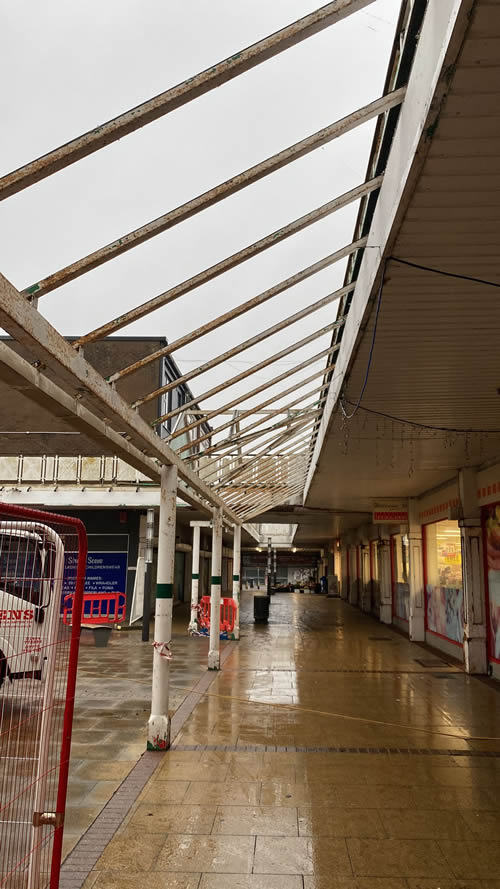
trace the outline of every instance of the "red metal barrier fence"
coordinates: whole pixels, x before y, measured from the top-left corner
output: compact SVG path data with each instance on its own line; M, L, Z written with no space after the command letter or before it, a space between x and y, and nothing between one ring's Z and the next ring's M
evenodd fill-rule
M84 526L79 520L46 512L0 503L0 888L5 889L58 889L70 752L81 615L87 551L87 539ZM65 593L74 594L71 628L61 621L62 600ZM72 571L64 573L65 555L72 552Z

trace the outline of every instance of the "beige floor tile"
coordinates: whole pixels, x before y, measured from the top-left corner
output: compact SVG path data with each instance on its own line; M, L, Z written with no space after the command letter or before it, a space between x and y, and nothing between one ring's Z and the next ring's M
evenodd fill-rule
M135 763L127 762L118 762L109 760L101 762L86 762L78 771L78 778L92 780L96 782L102 780L115 780L122 781L129 773Z
M296 783L296 769L294 765L277 764L271 765L263 764L259 766L253 766L252 764L240 763L236 760L229 765L228 780L247 781L275 781Z
M155 871L208 872L237 874L240 873L251 873L255 841L253 837L244 837L173 835L167 839L156 862Z
M500 812L478 812L471 810L461 810L461 816L472 833L480 839L498 841L500 837Z
M255 852L254 873L295 874L334 873L338 875L352 875L352 870L347 852L345 840L341 839L332 839L327 843L307 837L286 838L266 837L257 837Z
M101 806L97 805L89 806L88 805L75 807L67 806L65 816L65 832L70 833L83 833L93 822L101 810Z
M378 811L369 809L355 809L347 810L343 808L337 808L326 806L312 806L308 807L299 807L299 836L342 837L353 837L374 838L386 836Z
M148 834L141 830L137 829L132 831L127 829L112 839L99 860L96 869L134 873L140 873L151 869L166 839L166 834Z
M203 834L209 834L212 830L216 813L216 806L203 806L178 804L156 805L146 802L142 802L138 806L130 822L131 829L138 827L143 829L150 833Z
M247 875L231 874L203 874L199 889L303 889L302 877L298 875L293 876L289 875L284 876L280 875L265 875L251 874Z
M350 787L341 786L336 788L337 792L336 797L337 801L336 805L355 808L372 808L379 809L394 808L409 809L414 808L415 802L410 788L377 785L362 787L358 786Z
M464 843L442 840L439 844L452 869L454 876L460 879L479 878L498 878L500 873L500 842L482 841L475 839L471 842Z
M228 775L229 765L225 764L218 765L205 762L193 763L185 762L175 761L168 761L162 766L158 772L158 778L161 780L177 780L200 781L222 782L226 780Z
M107 803L117 789L120 785L121 781L98 781L85 798L85 804L90 805L94 803Z
M443 880L439 878L433 879L410 878L407 882L409 889L496 889L500 889L500 881L495 885L489 881L475 880L476 879L463 881L462 880L448 879Z
M330 875L315 875L313 876L304 876L304 889L407 889L407 880L398 878L367 878L345 877Z
M183 801L187 804L246 805L258 805L260 801L261 783L242 783L234 782L228 783L192 782L189 786Z
M267 781L262 783L261 805L287 806L310 805L314 803L328 803L335 804L338 798L338 788L333 785L321 784L309 785Z
M148 802L161 804L174 803L178 803L183 801L189 786L189 781L158 781L155 776L146 786L139 798Z
M495 798L494 794L490 795L489 790L464 787L457 788L441 787L412 788L411 794L415 808L421 809L466 809L489 810L500 809L500 794ZM397 803L391 808L398 808Z
M95 889L145 889L146 885L148 889L198 889L200 877L200 873L169 873L157 874L149 872L146 879L145 874L127 875L109 872L105 872L100 874L95 885Z
M213 828L213 834L236 835L289 836L297 836L298 832L297 825L297 813L295 808L229 806L219 806Z
M454 875L447 861L436 842L425 840L384 840L356 839L347 839L347 845L354 872L357 876L398 877L420 876L425 877L448 877Z
M443 817L443 812L438 810L390 810L380 811L380 815L387 837L397 839L444 839L461 840L472 839L472 832L463 819L461 814L457 812L450 817ZM496 828L500 830L500 820ZM468 810L461 810L464 814ZM491 813L482 813L483 816Z

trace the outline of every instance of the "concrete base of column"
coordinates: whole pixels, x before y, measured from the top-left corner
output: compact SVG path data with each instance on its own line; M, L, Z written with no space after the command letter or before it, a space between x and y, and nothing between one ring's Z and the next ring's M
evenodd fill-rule
M188 627L188 632L193 633L198 633L198 611L197 607L191 606L191 616L190 621Z
M388 625L392 624L392 603L388 604L380 604L380 622L384 623L384 624Z
M164 751L170 748L170 736L171 732L170 717L162 715L154 716L152 715L149 720L148 725L147 749L151 751Z
M366 585L363 590L362 594L361 603L361 610L366 613L369 613L371 610L371 590L369 586L370 585Z
M486 638L478 637L464 640L464 655L465 669L467 673L471 674L488 675L488 663L486 642Z
M412 614L410 610L409 623L409 640L415 642L421 642L425 641L425 623L424 614L419 611L417 614Z
M234 641L239 641L240 637L240 628L235 626L234 630L231 636L231 640Z
M220 670L220 655L219 651L215 650L209 650L208 657L208 670Z

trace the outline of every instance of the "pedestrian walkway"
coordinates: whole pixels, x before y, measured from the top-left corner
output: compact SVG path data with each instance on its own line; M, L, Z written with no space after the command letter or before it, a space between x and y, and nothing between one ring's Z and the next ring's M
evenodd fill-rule
M177 736L172 751L158 755L158 767L86 881L85 889L268 889L482 889L500 889L500 690L495 683L465 676L462 669L337 599L295 594L278 594L272 598L270 624L258 626L251 623L251 596L247 593L242 616L242 637Z
M80 646L76 700L71 752L70 773L65 823L63 856L68 854L139 760L145 750L145 732L151 706L152 645L141 641L141 630L114 631L107 648L95 648L92 631L83 631ZM173 644L175 659L172 663L173 686L170 699L170 713L178 710L189 690L206 672L208 640L195 640L188 636L189 606L181 605L174 610L173 631Z

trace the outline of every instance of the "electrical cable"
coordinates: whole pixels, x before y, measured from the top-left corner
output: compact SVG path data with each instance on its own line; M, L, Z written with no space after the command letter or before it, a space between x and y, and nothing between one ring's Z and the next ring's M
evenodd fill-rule
M500 289L500 283L484 279L443 270L410 261L391 255L384 260L382 275L377 298L374 325L365 375L360 394L356 403L341 395L340 400L340 407L344 420L351 420L361 406L361 401L367 385L372 362L375 344L384 283L387 264L391 261L414 268L447 277L463 280L494 287ZM389 419L422 428L439 431L460 433L464 434L476 432L493 433L500 433L500 430L459 429L435 426L411 421L396 417L363 407L362 409ZM347 403L353 405L354 409L349 415L343 406Z
M366 388L371 367L377 331L378 320L380 311L386 268L388 259L384 259L381 279L378 293L373 332L369 355L363 385L356 405L351 414L347 414L343 406L343 397L340 401L340 404L344 419L348 420L353 418L359 407Z
M396 422L416 427L433 431L439 431L460 434L500 434L500 429L456 428L426 424L419 422L403 418L360 405L359 406L362 410L368 413ZM348 399L344 399L345 403L353 405L355 403Z
M411 267L448 277L464 280L489 286L500 288L500 283L489 280L451 272L427 266L399 258L394 256L390 256L389 260Z

